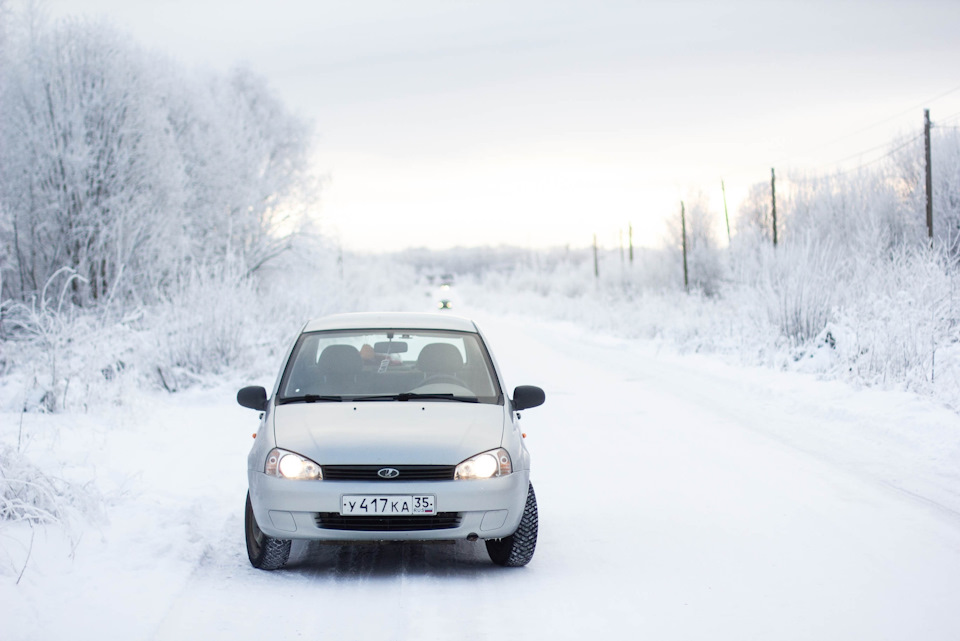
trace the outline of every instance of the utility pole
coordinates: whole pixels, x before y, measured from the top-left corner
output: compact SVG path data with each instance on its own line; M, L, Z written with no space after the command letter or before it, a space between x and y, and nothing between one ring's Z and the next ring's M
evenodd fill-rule
M632 266L634 259L633 242L632 227L632 223L628 225L629 249L629 260Z
M925 152L925 177L926 199L926 220L928 231L928 236L932 245L933 234L932 184L931 145L930 132L931 126L929 109L924 109L924 130Z
M683 264L684 272L684 281L685 291L689 291L688 273L687 252L686 232L685 223L685 206L682 200L681 202L681 215L682 237Z
M593 246L594 264L595 278L599 280L598 254L597 238L595 233L593 236Z
M777 247L777 223L776 208L775 185L775 175L774 168L771 168L771 188L772 210L772 222L773 246Z
M724 211L725 215L726 227L728 235L728 245L731 240L731 236L729 219L727 203L724 181L721 179L721 186L723 198Z

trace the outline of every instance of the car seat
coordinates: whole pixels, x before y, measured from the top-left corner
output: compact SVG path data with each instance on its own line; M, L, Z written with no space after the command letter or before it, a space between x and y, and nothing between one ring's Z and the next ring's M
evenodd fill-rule
M463 367L463 360L460 351L454 345L447 343L432 343L423 347L417 359L417 368L424 373L425 379L441 376L447 376L456 377Z
M325 347L318 358L317 367L324 394L332 394L357 393L357 386L358 378L362 369L362 361L359 350L355 346L336 344Z

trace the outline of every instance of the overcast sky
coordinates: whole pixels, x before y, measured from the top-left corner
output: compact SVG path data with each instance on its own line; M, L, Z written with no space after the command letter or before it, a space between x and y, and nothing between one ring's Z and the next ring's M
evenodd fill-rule
M224 70L243 62L266 77L293 110L314 120L317 133L316 171L328 177L318 216L350 248L448 247L502 242L535 246L588 244L594 232L607 247L616 245L619 231L632 222L638 243L654 245L661 239L665 216L678 215L679 201L699 189L711 198L721 218L720 179L725 179L731 208L753 183L768 181L771 165L784 174L792 167L827 171L871 161L884 149L863 153L900 135L920 132L924 105L944 124L960 125L960 1L867 2L748 2L504 1L148 0L47 0L52 14L104 16L145 45L190 65Z

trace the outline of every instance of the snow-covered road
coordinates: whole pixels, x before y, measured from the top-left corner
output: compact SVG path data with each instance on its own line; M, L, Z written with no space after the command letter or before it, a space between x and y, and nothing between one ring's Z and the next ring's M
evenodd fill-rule
M659 353L651 346L588 336L574 327L540 325L524 320L477 315L510 385L539 384L548 392L546 405L523 413L540 508L540 538L534 561L524 569L503 569L490 564L481 543L340 546L296 544L288 569L268 574L249 567L241 538L245 455L257 415L236 406L225 390L157 398L141 412L152 429L104 436L105 459L120 476L128 457L147 464L128 497L116 500L100 539L81 543L72 562L35 561L18 588L3 584L3 618L14 621L0 639L92 638L179 639L534 639L608 638L810 640L957 639L960 634L960 487L955 464L960 456L960 417L907 395L861 391L785 373L733 367L706 358ZM189 452L176 444L191 438Z

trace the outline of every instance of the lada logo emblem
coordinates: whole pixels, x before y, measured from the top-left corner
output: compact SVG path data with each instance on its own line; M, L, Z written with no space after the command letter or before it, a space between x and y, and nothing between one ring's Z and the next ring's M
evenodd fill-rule
M392 468L381 468L377 473L379 477L386 479L392 479L397 478L400 474L399 470Z

